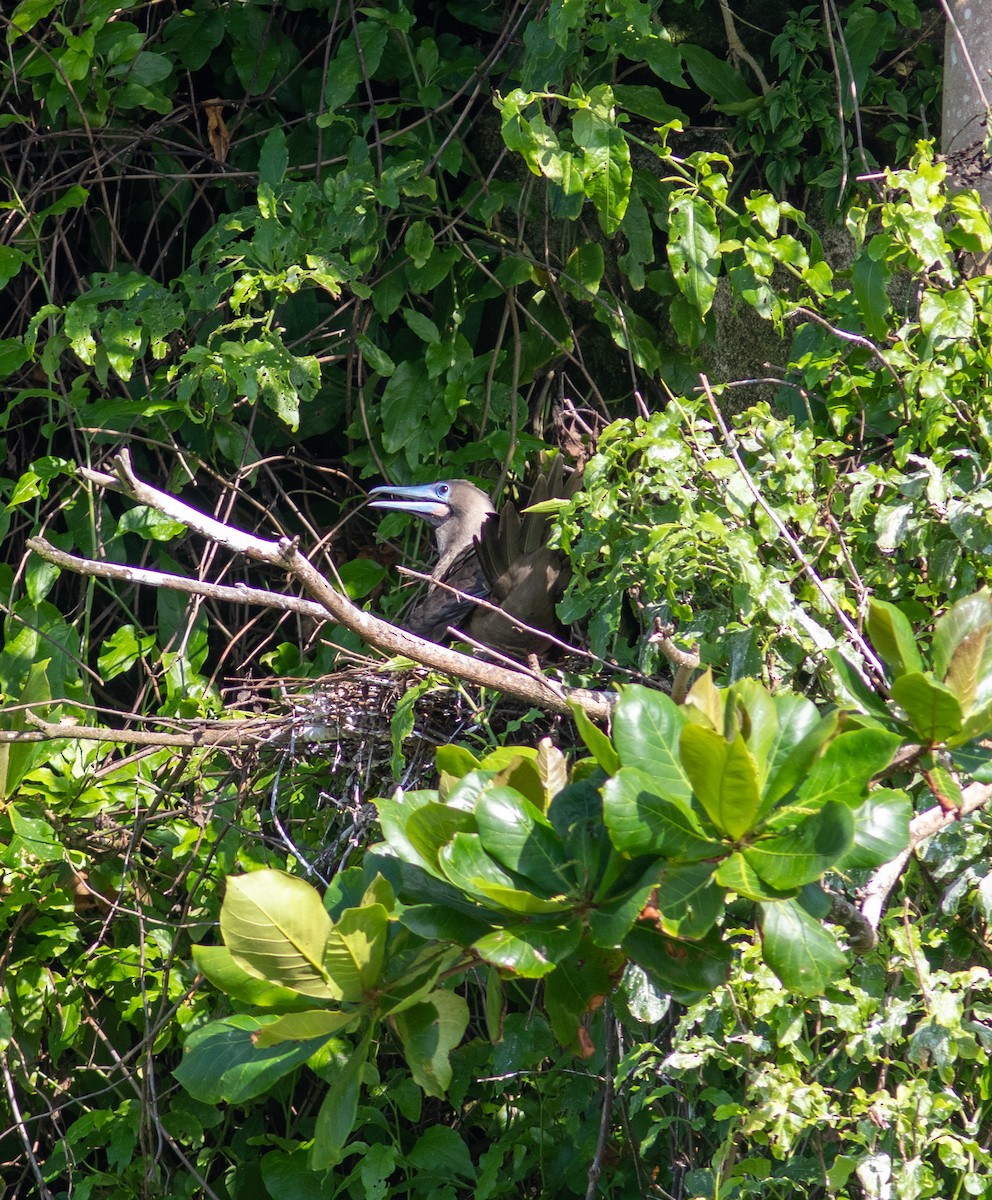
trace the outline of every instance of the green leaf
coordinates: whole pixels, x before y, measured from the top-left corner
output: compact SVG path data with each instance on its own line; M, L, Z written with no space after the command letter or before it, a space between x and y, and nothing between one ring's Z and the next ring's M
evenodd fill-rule
M544 899L521 887L516 877L505 871L485 852L478 837L459 832L440 852L439 861L448 879L458 888L471 897L491 906L506 909L514 913L533 915L560 913L568 907L563 901Z
M686 715L666 694L635 685L621 689L620 699L613 715L613 739L620 762L626 767L637 767L653 776L660 792L677 800L689 801L692 795L692 786L679 758L679 739L682 728L686 725Z
M0 744L0 800L9 801L26 775L43 756L51 753L51 748L34 743L13 741ZM0 683L6 691L15 686L18 704L38 706L52 698L52 687L49 677L49 669L54 665L49 657L34 660L28 672L26 681L6 679L0 679ZM2 719L3 728L11 731L26 730L28 726L23 711L12 713L4 713ZM29 843L21 847L21 852L34 853ZM8 655L12 649L9 638L6 648Z
M138 635L134 625L126 624L118 627L110 637L103 642L97 662L98 671L105 682L125 672L142 657L152 651L155 643L154 635Z
M411 259L415 267L420 268L426 265L434 251L435 240L433 231L428 222L421 220L410 223L404 238L404 248Z
M284 1015L259 1030L255 1038L255 1045L261 1048L273 1046L285 1041L310 1041L320 1038L328 1039L360 1021L361 1013L324 1010L309 1010Z
M302 880L279 871L265 869L229 879L220 917L221 932L235 962L250 973L271 983L320 999L337 1000L343 998L340 990L325 974L323 962L331 921L316 890Z
M413 1077L427 1095L443 1099L451 1082L452 1074L450 1054L460 1043L468 1024L469 1012L467 1002L460 996L446 990L436 990L424 1002L414 1005L395 1015L392 1020L403 1046L404 1054Z
M869 243L869 252L858 257L852 269L852 282L858 312L870 337L883 340L887 337L890 306L887 290L891 275L888 265L883 258L876 259L871 256L871 243Z
M775 696L778 724L775 740L769 750L767 771L761 803L762 816L806 776L823 745L836 731L838 720L837 713L821 718L815 706L803 697L784 693Z
M448 1185L454 1180L476 1181L477 1174L466 1144L456 1130L444 1125L435 1125L424 1132L405 1156L405 1161L418 1170L418 1175L433 1176ZM449 1191L447 1186L442 1190Z
M459 832L471 833L476 830L475 814L445 804L427 803L413 810L405 823L405 833L420 859L435 871L440 871L438 856L441 849Z
M893 604L873 598L870 603L867 630L873 646L896 677L907 672L920 672L924 669L915 634L909 621L903 612Z
M720 264L719 252L720 233L715 214L710 204L700 196L689 193L677 193L670 202L667 252L674 279L684 297L702 317L709 311L715 294Z
M604 258L602 246L597 242L583 242L570 254L559 280L566 292L581 300L597 294L604 270Z
M787 988L804 996L819 995L846 970L846 958L833 936L794 900L760 904L760 924L764 958Z
M603 999L612 993L623 964L621 955L615 950L599 948L583 941L572 956L560 964L544 983L545 1005L555 1037L562 1045L577 1048L580 1044L580 1028L585 1018L599 1007Z
M636 768L624 767L602 787L604 819L613 844L620 852L633 856L644 854L657 854L669 859L691 862L713 857L726 851L726 846L715 837L707 836L687 802L660 795L658 783L653 776Z
M956 695L964 711L968 711L974 703L980 705L992 698L992 602L987 592L982 591L963 598L953 605L935 624L933 636L933 660L935 673Z
M314 1130L314 1139L310 1154L310 1165L313 1171L325 1171L333 1167L341 1160L345 1146L355 1124L363 1074L369 1055L372 1031L371 1026L343 1065L335 1074L318 1112Z
M755 93L749 88L742 75L724 58L720 58L699 46L687 42L679 47L686 66L693 80L703 93L719 105L738 103L756 99Z
M389 918L387 911L381 904L374 903L346 909L327 934L323 958L323 966L330 984L339 994L338 998L345 1002L357 1002L378 986L382 969Z
M742 851L745 860L765 882L780 890L789 890L819 879L825 871L836 864L849 850L853 842L854 818L852 811L846 804L831 801L813 815L801 820L792 830L760 838Z
M660 920L663 930L674 937L692 939L699 938L712 928L724 905L724 889L714 881L714 863L697 863L684 865L674 865L664 871L657 889L655 903L660 913Z
M41 817L29 816L25 808L34 806L22 804L10 804L5 811L13 835L8 845L2 847L2 862L11 867L66 861L67 855L61 841L52 825Z
M520 926L492 931L474 943L473 950L487 962L525 978L540 978L550 973L558 962L574 951L581 937L581 925L576 921L570 925L562 927Z
M223 1100L233 1103L242 1103L267 1091L278 1080L304 1063L325 1041L322 1037L309 1042L287 1043L263 1049L256 1046L254 1039L257 1032L280 1018L272 1016L256 1017L237 1015L214 1022L193 1031L184 1044L182 1061L173 1074L192 1096L205 1103L215 1105Z
M386 842L401 860L421 867L438 875L437 867L421 854L409 837L406 827L412 813L424 805L436 802L438 793L427 790L403 792L401 788L391 797L379 797L374 801L378 812L380 829Z
M743 737L739 734L729 743L720 733L699 725L688 725L681 731L680 752L683 765L690 780L696 797L715 826L735 841L752 828L759 809L760 796L756 766Z
M581 174L585 194L592 200L603 232L610 238L616 233L628 205L632 172L628 145L612 114L612 93L608 86L600 85L592 95L594 107L577 109L573 114L572 131L576 145L582 149Z
M479 837L485 850L498 862L510 870L534 883L544 893L568 892L575 882L565 871L568 856L565 848L551 824L533 804L510 787L496 787L485 792L480 798L475 811Z
M613 775L620 767L620 758L609 737L595 725L584 710L576 702L570 705L579 736L598 764L607 775Z
M717 866L714 876L715 881L722 887L751 900L760 901L784 899L796 895L797 888L780 889L771 886L757 873L747 860L742 852L736 851Z
M288 164L288 153L285 134L281 127L275 126L269 131L262 144L259 157L259 183L273 187L283 182Z
M931 675L920 672L910 672L897 678L892 687L892 699L905 711L914 731L924 745L931 746L947 741L961 730L963 719L961 703L951 688L937 682Z
M295 1009L301 1010L312 1006L313 1000L291 989L274 985L249 973L239 966L225 946L194 945L192 949L193 959L197 968L211 984L238 1001L264 1008Z
M630 958L664 991L680 1002L691 1003L712 991L728 979L731 957L731 947L713 930L699 941L681 941L668 936L653 926L641 922L633 927L623 941L623 948Z
M909 826L913 813L912 803L906 794L897 790L879 789L869 794L868 799L854 812L855 822L853 846L837 865L842 870L873 868L895 859L909 845Z
M812 811L828 801L836 800L855 807L864 796L871 779L885 769L903 740L899 735L882 730L864 729L842 733L830 742L821 756L814 763L805 781L798 789L799 800L807 811Z

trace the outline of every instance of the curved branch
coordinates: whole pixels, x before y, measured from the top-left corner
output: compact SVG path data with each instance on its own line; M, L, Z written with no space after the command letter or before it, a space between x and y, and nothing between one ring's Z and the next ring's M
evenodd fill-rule
M545 710L566 714L575 703L594 719L607 721L615 699L611 694L578 688L565 688L527 673L497 666L418 637L358 607L349 598L333 587L290 539L267 540L226 525L142 481L135 475L128 452L124 451L114 458L114 475L79 467L76 474L91 484L119 492L174 519L196 533L235 552L288 571L330 617L384 653L401 656L479 686L491 688L526 701Z

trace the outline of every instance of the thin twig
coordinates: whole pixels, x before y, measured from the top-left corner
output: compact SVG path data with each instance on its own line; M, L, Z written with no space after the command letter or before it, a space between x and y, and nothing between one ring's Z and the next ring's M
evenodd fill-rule
M717 405L709 381L705 375L700 375L702 387L712 413L721 431L725 444L744 480L756 501L776 527L795 557L796 561L826 601L849 636L864 658L879 683L885 685L885 669L861 634L840 607L805 556L799 544L787 528L777 513L767 502L752 478L740 454L735 436L729 428Z
M323 606L313 601L265 589L252 588L242 584L226 585L215 584L162 572L120 564L90 560L61 551L42 537L32 537L26 543L28 548L44 559L60 567L88 577L100 577L143 586L159 587L227 602L251 604L294 612L325 623L328 614Z
M594 1156L587 1176L588 1182L585 1200L595 1200L602 1171L602 1164L610 1129L615 1091L615 1073L617 1049L615 1020L608 1000L604 1007L603 1021L605 1046L604 1077L604 1088L600 1124Z

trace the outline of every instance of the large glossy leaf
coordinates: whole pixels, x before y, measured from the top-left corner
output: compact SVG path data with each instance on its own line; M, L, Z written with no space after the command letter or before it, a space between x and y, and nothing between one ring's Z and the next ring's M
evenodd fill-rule
M411 814L420 807L437 801L437 792L427 790L406 792L400 789L391 797L381 797L374 800L378 813L380 829L386 842L399 858L436 874L437 868L421 855L407 835L406 826Z
M772 887L753 868L741 852L737 851L721 862L714 873L714 879L722 887L753 901L774 900L789 898L797 893L797 888L780 889Z
M287 1043L267 1048L256 1047L254 1038L258 1031L280 1019L273 1016L256 1017L244 1015L235 1015L199 1028L188 1037L183 1048L183 1059L174 1073L186 1090L198 1100L214 1105L223 1100L233 1103L241 1103L265 1092L279 1079L306 1061L327 1040L323 1037L300 1043Z
M730 743L718 732L698 725L688 725L681 731L680 750L682 762L692 784L695 795L716 828L735 841L751 829L758 813L760 797L755 763L740 732Z
M583 709L577 704L572 703L571 707L577 730L581 739L600 767L610 776L620 768L620 758L610 738L595 725Z
M656 892L655 903L659 911L661 925L665 932L675 937L691 939L699 938L712 928L724 905L724 889L715 882L713 863L696 863L683 865L673 865L665 871Z
M378 985L383 963L389 915L381 904L366 904L359 908L346 909L328 935L323 960L326 973L340 991L342 1001L356 1002Z
M470 896L494 907L506 909L514 913L532 915L551 914L563 911L568 907L564 902L537 897L514 875L504 870L486 853L477 835L458 834L441 852L440 862L451 882Z
M690 1003L713 990L728 979L732 949L713 930L699 941L680 941L665 934L652 925L641 922L633 927L624 940L623 947L627 953L661 989L681 1002Z
M680 797L674 798L658 794L659 786L653 777L638 768L622 767L603 787L603 815L612 841L618 850L632 856L653 853L671 859L690 862L712 857L726 850L725 845L715 837L707 836L687 802Z
M929 746L945 742L961 730L963 718L961 703L951 688L939 683L930 675L920 672L911 672L900 676L892 685L892 698L905 712L914 732L923 744Z
M686 723L686 716L670 698L662 693L639 686L623 688L613 716L613 738L621 764L626 767L636 767L653 776L660 792L675 799L689 800L693 790L679 758L679 736Z
M586 914L591 939L597 946L608 948L619 945L648 902L659 880L661 867L658 862L652 862L633 885L605 898Z
M585 192L593 203L603 232L609 237L616 233L628 205L632 175L629 146L610 113L612 105L612 94L607 87L601 85L595 91L609 94L604 103L576 110L573 115L572 130L576 145L582 148L581 175Z
M493 931L478 940L473 948L485 961L521 976L531 978L540 978L550 973L558 962L574 950L581 936L581 926L577 917L570 925L550 927L520 925Z
M423 1001L434 988L443 973L466 960L466 953L458 947L445 947L429 943L412 952L392 958L390 964L390 979L384 983L378 995L378 1012L383 1015L390 1015Z
M361 1021L361 1013L322 1009L286 1014L259 1030L254 1039L255 1045L261 1049L287 1041L299 1042L332 1037Z
M820 758L813 763L806 780L797 791L803 807L813 812L825 803L834 800L855 806L862 801L871 779L888 765L902 741L899 735L876 729L863 729L842 733L829 743Z
M567 856L565 848L552 825L542 812L518 792L507 786L487 790L480 797L475 813L480 841L487 852L503 866L537 885L545 896L568 891L574 884L574 880L566 868Z
M566 845L577 887L582 892L594 891L599 883L614 851L604 821L602 795L593 778L571 783L556 796L549 807L548 818Z
M800 821L793 829L760 838L741 851L745 860L765 882L780 890L796 888L817 879L847 853L853 843L854 815L846 804L831 801L811 816L801 816L801 810L790 810L789 814L783 813L783 820L792 815Z
M759 792L764 792L765 784L771 764L771 758L778 734L778 707L776 700L758 680L744 678L734 685L731 696L738 725L756 768ZM731 731L724 729L726 735Z
M265 1008L276 1008L281 1010L306 1009L312 1006L313 999L291 989L274 985L248 972L236 963L226 946L212 946L194 945L193 958L198 970L216 987L236 1000Z
M909 826L913 813L912 803L904 792L879 788L870 793L866 801L854 812L855 822L853 845L837 866L843 869L868 868L877 867L895 858L909 845Z
M923 671L923 663L919 651L915 634L908 619L902 611L894 605L874 598L870 603L867 630L875 649L890 669L894 677L910 672Z
M225 943L236 963L248 972L277 985L320 999L341 1000L341 990L328 976L324 966L324 953L332 923L316 890L303 880L279 871L265 869L229 878L219 922Z
M787 988L804 996L818 995L846 969L846 958L831 933L796 902L789 900L760 905L760 921L764 958Z
M440 989L431 993L426 1000L396 1014L391 1020L401 1041L408 1066L414 1079L428 1095L443 1098L451 1081L452 1073L450 1054L460 1043L468 1024L469 1014L468 1005L462 997L450 991Z
M354 1125L361 1088L362 1074L368 1058L372 1032L370 1028L336 1073L318 1112L314 1132L314 1140L310 1155L310 1166L315 1171L325 1171L336 1165L343 1156L343 1151Z
M834 713L821 719L814 705L803 697L784 693L775 697L778 722L775 740L769 751L767 772L761 802L761 816L766 813L804 778L824 743L833 735L838 723L838 715Z
M467 947L491 929L491 910L479 909L478 915L470 915L441 904L420 904L406 907L399 916L400 923L422 938L440 941L452 941Z
M986 590L962 598L940 617L934 627L932 648L934 672L958 696L963 708L968 709L975 697L976 687L979 679L992 673L992 599ZM992 697L992 679L986 685Z
M474 814L462 809L439 803L426 803L411 812L405 824L405 833L408 840L417 853L420 861L430 870L440 872L438 861L438 852L458 832L473 832L476 827Z
M883 721L887 720L888 715L883 697L868 685L862 672L849 661L838 648L825 650L825 656L831 667L837 702L848 709L870 715L873 719Z

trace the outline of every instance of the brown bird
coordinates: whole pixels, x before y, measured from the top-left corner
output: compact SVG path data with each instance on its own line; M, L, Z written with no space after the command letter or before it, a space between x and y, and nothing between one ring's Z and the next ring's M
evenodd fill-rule
M425 597L414 606L406 623L411 632L437 642L446 639L449 627L463 630L468 636L505 654L521 657L544 650L561 628L555 610L570 576L570 566L562 551L547 546L551 517L544 513L521 513L509 502L497 514L487 495L468 481L458 480L404 487L373 487L371 507L407 512L423 517L434 526L438 556ZM569 498L581 485L581 472L565 481L560 457L535 483L528 503L533 506L550 498ZM498 607L498 613L437 585L444 584Z

